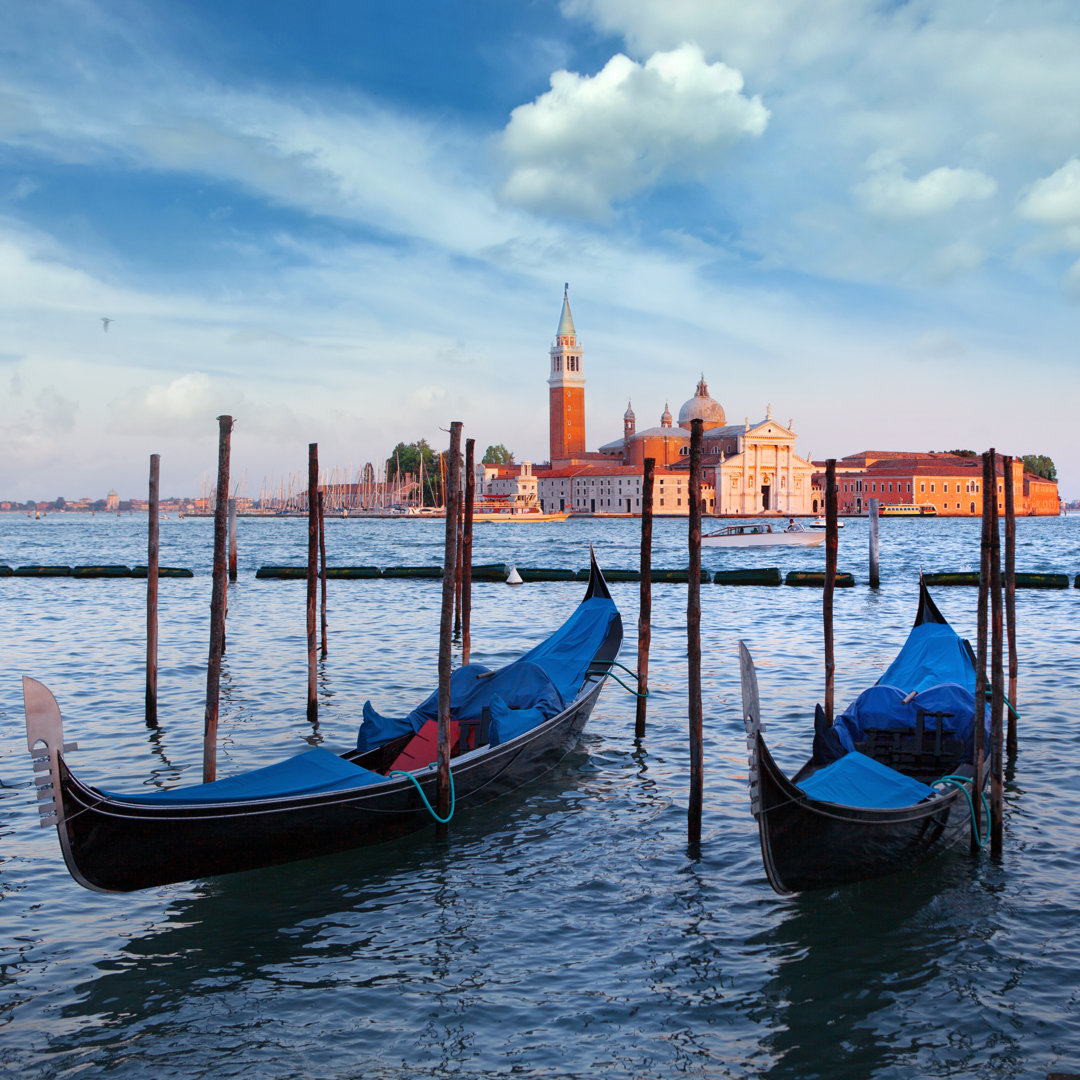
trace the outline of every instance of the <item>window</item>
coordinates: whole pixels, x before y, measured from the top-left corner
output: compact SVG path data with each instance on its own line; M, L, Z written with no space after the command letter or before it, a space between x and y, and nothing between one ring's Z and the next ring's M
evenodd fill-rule
M947 494L949 490L949 486L948 482L944 482L943 485L943 492Z
M932 494L935 490L935 486L934 482L930 482L930 491Z
M923 483L920 483L920 493L925 493L926 489L925 482L921 482Z

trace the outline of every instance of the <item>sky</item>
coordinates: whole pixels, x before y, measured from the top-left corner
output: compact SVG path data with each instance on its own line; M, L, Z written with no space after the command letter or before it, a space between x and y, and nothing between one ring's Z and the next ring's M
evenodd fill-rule
M799 453L819 460L869 449L987 449L1052 457L1066 498L1080 498L1080 365L1075 361L1080 282L1080 6L1070 0L512 0L248 0L37 0L0 0L0 499L145 497L150 453L161 453L162 496L199 494L216 472L218 414L233 414L232 488L248 495L306 472L309 442L338 477L384 460L398 441L446 445L452 419L482 448L502 442L523 462L548 457L547 374L565 283L583 353L588 448L619 438L627 401L645 428L692 396L702 374L731 422L792 419Z

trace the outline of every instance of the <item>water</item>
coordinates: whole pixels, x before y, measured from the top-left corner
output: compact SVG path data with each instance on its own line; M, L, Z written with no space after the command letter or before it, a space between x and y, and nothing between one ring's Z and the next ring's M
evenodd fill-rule
M448 844L424 834L392 846L123 896L91 894L67 876L54 830L37 827L18 676L33 674L57 693L80 776L113 789L199 780L210 586L211 522L163 521L162 564L192 567L197 577L161 581L160 730L150 734L142 721L145 585L137 580L0 580L0 1075L32 1077L635 1077L1034 1077L1080 1069L1080 930L1076 914L1080 827L1077 591L1019 591L1021 750L1006 789L1005 852L1000 863L956 849L912 873L825 893L779 899L766 884L748 799L735 644L743 637L756 657L771 748L788 770L807 757L823 676L819 590L702 586L706 788L701 854L687 851L685 585L655 585L649 731L640 749L632 742L634 702L616 686L606 688L578 751L533 787L455 821ZM223 672L219 776L269 762L312 744L351 745L364 700L387 712L417 703L434 683L440 586L432 581L330 581L329 656L320 666L320 719L307 723L304 583L254 581L257 566L305 560L306 521L240 519L240 580L230 588L228 646ZM848 700L896 654L915 612L917 570L976 569L978 522L882 520L882 588L836 592L837 702ZM0 516L0 563L145 563L145 517ZM584 568L592 542L604 566L637 566L639 522L574 520L555 525L478 525L475 561ZM478 585L474 588L473 659L501 664L554 628L579 600L581 584ZM441 558L442 522L329 520L331 563L420 564ZM1080 573L1078 519L1019 521L1018 569ZM824 550L705 552L705 567L823 568ZM840 537L840 567L866 582L867 524L849 519ZM654 566L685 566L686 521L658 521ZM974 589L937 589L938 605L962 634L974 632ZM612 585L628 633L622 659L633 667L638 585Z

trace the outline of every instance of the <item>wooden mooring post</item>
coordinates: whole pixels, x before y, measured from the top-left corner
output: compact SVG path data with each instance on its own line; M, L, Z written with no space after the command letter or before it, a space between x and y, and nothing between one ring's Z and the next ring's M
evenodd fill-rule
M308 678L307 683L307 716L310 723L318 719L316 640L316 613L318 546L318 444L312 442L309 446L307 503L308 509L308 547L306 613Z
M461 590L461 630L462 664L467 665L470 661L471 645L471 600L473 521L475 490L475 438L466 439L465 466L465 499L462 518Z
M230 582L237 582L237 499L233 497L228 499L228 577Z
M977 632L975 686L975 716L973 748L973 782L972 801L973 805L971 847L972 852L979 850L982 834L982 800L985 741L984 723L986 704L986 671L988 615L990 580L990 513L996 499L996 486L991 454L986 452L982 456L983 475L982 482L982 508L979 587L977 611Z
M688 843L695 847L700 844L702 819L703 791L703 732L701 682L700 594L701 560L701 492L703 421L697 417L691 423L689 498L689 559L687 617L688 663L688 705L690 760L690 786L688 816Z
M1005 538L1004 587L1006 629L1008 648L1008 688L1007 699L1009 706L1007 726L1006 752L1011 760L1017 753L1018 688L1018 656L1017 652L1015 600L1016 586L1015 558L1016 536L1015 499L1013 473L1013 457L1003 455L1004 481Z
M326 539L324 493L319 489L318 496L318 522L319 556L320 600L320 653L322 658L327 657L327 604Z
M157 728L158 622L158 590L160 542L159 474L160 466L160 454L151 454L150 459L148 511L147 607L147 642L146 665L145 718L147 727Z
M869 506L869 587L877 589L880 585L879 560L879 500L875 498L870 498Z
M216 779L216 748L219 708L221 664L224 649L227 584L226 546L231 434L233 419L229 414L217 417L219 424L219 444L218 473L215 509L213 576L211 606L211 620L204 727L203 783L209 783Z
M640 594L638 628L638 696L636 702L635 739L644 739L647 707L649 656L651 641L651 575L653 512L653 497L655 474L655 458L644 458L641 512L642 523L640 559Z
M1003 841L1003 718L1004 696L1003 641L1003 606L996 470L993 449L990 453L994 484L990 518L991 537L990 548L991 632L991 723L990 776L991 856L1001 856Z
M825 680L824 710L828 724L832 725L834 702L834 680L835 670L834 647L833 603L836 580L838 548L837 497L835 475L835 459L827 459L826 464L826 490L825 497L826 519L826 567L823 591L823 624L824 634Z
M452 667L452 627L457 574L458 518L460 511L460 446L462 423L454 420L451 424L448 469L449 473L445 499L446 511L445 546L438 668L438 749L437 772L437 810L436 836L443 839L448 835L447 819L451 816L450 776L450 679Z

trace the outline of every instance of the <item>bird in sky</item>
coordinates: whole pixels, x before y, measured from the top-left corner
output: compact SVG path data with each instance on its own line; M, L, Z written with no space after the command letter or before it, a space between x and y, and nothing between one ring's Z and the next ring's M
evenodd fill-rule
M103 325L104 332L108 333L108 328L110 323L115 320L107 317L101 317L101 321Z

